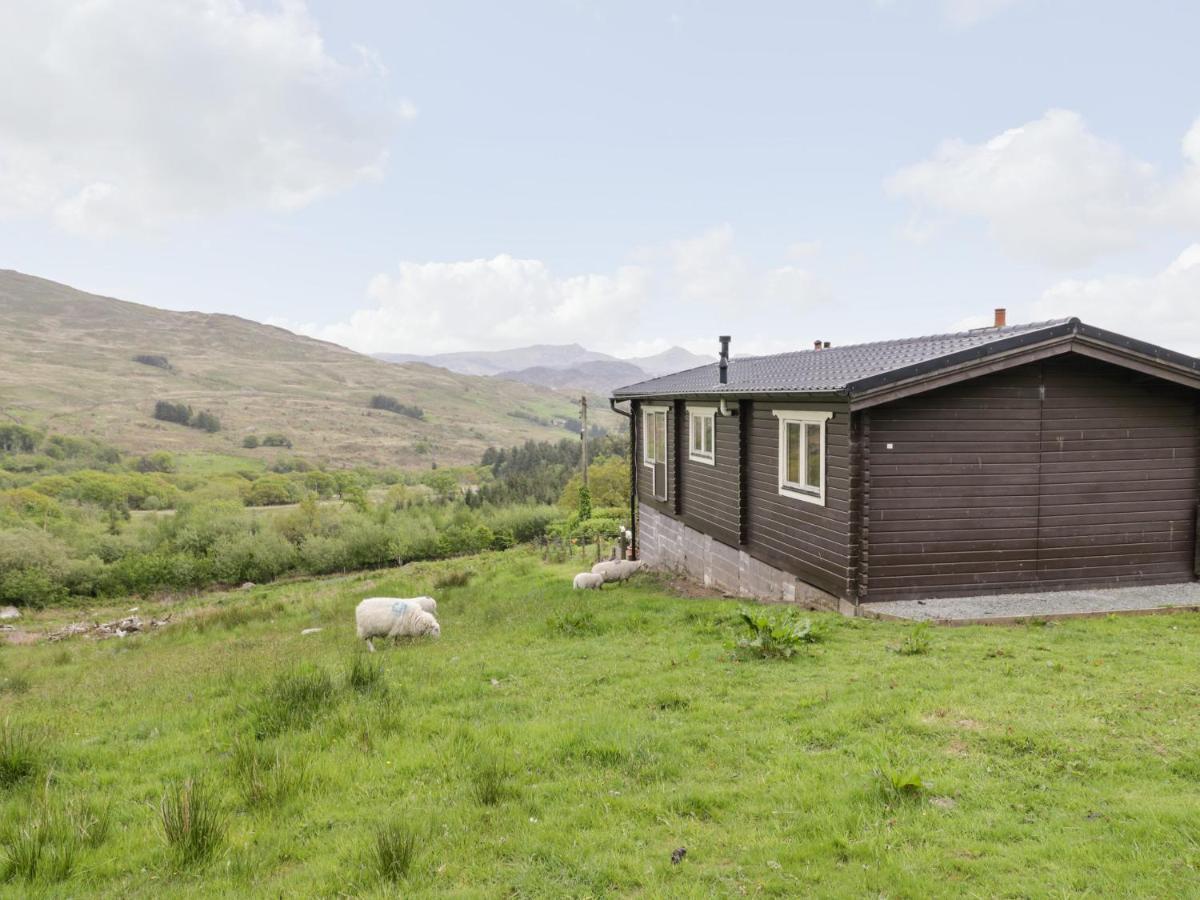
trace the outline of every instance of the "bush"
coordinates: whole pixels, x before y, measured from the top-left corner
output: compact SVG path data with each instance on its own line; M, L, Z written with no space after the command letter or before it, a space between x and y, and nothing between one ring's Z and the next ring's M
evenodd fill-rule
M393 397L382 394L375 394L368 403L370 408L389 411L419 420L424 418L424 411L420 407L403 403Z
M273 447L292 448L293 444L290 438L285 435L278 433L271 433L264 436L261 441L261 446L266 447Z
M768 615L765 611L742 608L738 614L749 631L749 637L739 639L735 645L739 654L763 658L790 658L805 646L820 640L820 633L814 630L811 620L798 621L791 610L784 611L777 616Z
M19 488L0 492L0 510L7 510L19 517L37 521L61 518L63 513L60 505L56 500L30 488Z
M300 499L300 492L296 485L291 481L277 474L263 476L254 481L245 494L245 504L251 506L260 506L283 505L296 502Z
M68 594L62 580L69 568L69 548L59 539L41 530L15 529L0 532L0 604L10 604L37 608L62 602Z
M222 582L235 584L247 581L257 582L267 582L293 569L298 559L296 548L281 535L272 531L264 531L243 536L220 538L213 547L210 555L213 575Z
M255 435L251 434L244 437L242 443L242 447L248 449L255 449L259 447L259 438Z
M15 453L34 453L42 437L41 433L34 429L26 426L5 423L0 425L0 451Z
M179 863L186 865L201 862L211 857L224 841L226 830L226 817L217 793L199 778L188 778L181 780L168 782L161 799L159 808L164 837Z
M212 433L219 431L221 427L220 420L213 414L205 409L194 413L190 405L161 400L155 403L153 417L159 420L192 427Z
M184 425L189 425L192 417L192 410L190 405L162 400L158 400L154 408L153 417L159 420Z
M176 469L174 457L169 451L156 451L138 458L137 467L138 471L144 473L173 473Z
M140 354L133 357L133 361L141 364L158 368L169 371L174 371L166 356L149 354Z
M189 426L211 433L215 433L221 431L221 423L217 416L206 410L202 410L194 415Z

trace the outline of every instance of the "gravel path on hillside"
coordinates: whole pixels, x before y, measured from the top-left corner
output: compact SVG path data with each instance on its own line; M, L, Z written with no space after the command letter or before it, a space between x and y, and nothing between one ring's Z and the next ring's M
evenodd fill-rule
M961 620L1024 618L1147 610L1168 607L1200 607L1200 582L1173 585L989 595L955 598L940 598L921 601L899 601L864 604L865 610L916 620L956 621Z

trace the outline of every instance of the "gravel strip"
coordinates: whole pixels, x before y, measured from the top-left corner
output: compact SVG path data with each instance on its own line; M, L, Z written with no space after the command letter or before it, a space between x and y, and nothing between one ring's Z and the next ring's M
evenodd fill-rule
M1092 590L1075 590L1034 593L985 595L968 597L928 599L923 601L894 601L865 604L867 610L914 620L936 620L941 621L1045 617L1059 615L1132 611L1181 606L1200 606L1200 581L1173 585L1128 587Z

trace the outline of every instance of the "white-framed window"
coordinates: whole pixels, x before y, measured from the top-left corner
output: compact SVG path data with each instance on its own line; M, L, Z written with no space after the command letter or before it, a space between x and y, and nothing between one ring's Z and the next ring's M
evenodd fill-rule
M833 413L821 411L772 410L779 421L779 452L778 487L781 495L823 505L825 501L825 439L826 423Z
M715 426L716 406L694 406L689 404L687 408L689 421L689 459L710 465L715 465Z
M644 465L651 470L650 482L652 495L661 500L666 500L667 476L667 434L668 408L664 406L643 406L642 411L643 430L642 435Z

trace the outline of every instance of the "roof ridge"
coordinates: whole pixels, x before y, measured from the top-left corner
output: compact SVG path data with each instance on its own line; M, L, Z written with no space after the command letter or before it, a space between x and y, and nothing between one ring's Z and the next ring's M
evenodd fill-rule
M982 334L984 332L995 332L999 338L1018 331L1037 330L1062 325L1073 321L1076 317L1063 317L1041 321L1008 325L998 328L988 326L956 332L948 332L900 338L895 338L833 346L823 349L819 352L862 348L867 347L950 339ZM731 357L731 361L736 359L741 361L769 359L801 353L818 352L814 348L806 348L759 355ZM715 364L711 363L683 371L692 371Z

